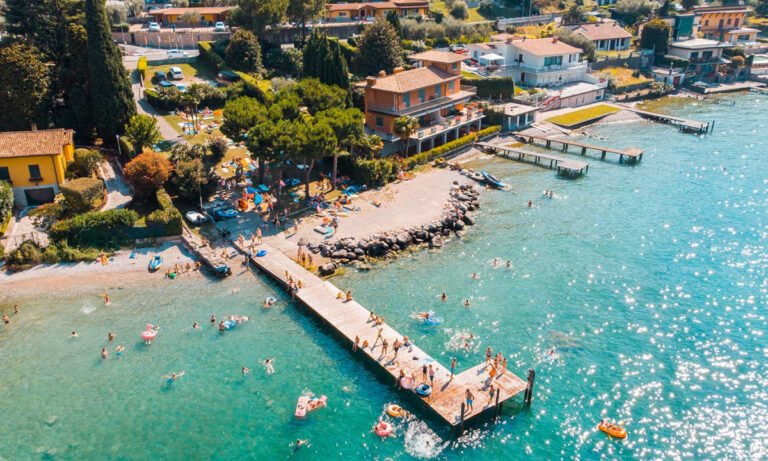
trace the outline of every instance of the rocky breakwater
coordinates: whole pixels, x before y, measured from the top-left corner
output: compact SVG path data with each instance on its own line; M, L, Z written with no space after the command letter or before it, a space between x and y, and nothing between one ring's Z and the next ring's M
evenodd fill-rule
M329 275L335 272L339 265L348 264L364 264L370 259L395 258L399 253L411 247L442 248L446 240L454 235L460 237L467 226L475 225L475 221L471 214L479 208L479 191L470 185L460 185L454 183L445 211L442 216L426 225L412 227L395 231L376 234L362 239L356 239L352 237L344 238L334 241L307 245L308 250L333 260L319 267L320 275Z

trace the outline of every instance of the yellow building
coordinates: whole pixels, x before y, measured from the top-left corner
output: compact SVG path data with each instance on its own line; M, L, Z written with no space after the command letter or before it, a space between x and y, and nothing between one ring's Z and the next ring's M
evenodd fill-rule
M73 131L64 129L50 129L12 132L0 132L0 181L9 182L13 187L15 205L22 207L38 205L52 201L59 190L59 186L64 182L67 163L74 159Z
M172 8L155 10L149 13L154 17L154 21L167 26L175 24L184 25L185 20L184 15L191 12L199 16L199 24L204 25L212 25L218 22L226 22L228 14L234 7L191 7L189 8Z
M747 17L748 9L744 6L737 5L727 6L708 6L696 6L693 9L698 27L698 31L702 34L703 38L724 41L724 36L727 31L741 29L744 25Z
M429 8L429 0L392 0L390 1L385 1L354 3L330 3L326 4L326 12L324 18L327 21L339 22L348 21L362 21L385 17L390 12L394 12L401 17L414 17L427 15Z

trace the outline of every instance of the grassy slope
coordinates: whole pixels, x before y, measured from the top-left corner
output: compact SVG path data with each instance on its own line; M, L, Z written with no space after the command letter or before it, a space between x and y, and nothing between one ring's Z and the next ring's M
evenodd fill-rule
M602 104L596 106L590 107L547 119L545 120L547 121L561 126L568 127L579 125L586 122L618 111L619 109L615 107Z

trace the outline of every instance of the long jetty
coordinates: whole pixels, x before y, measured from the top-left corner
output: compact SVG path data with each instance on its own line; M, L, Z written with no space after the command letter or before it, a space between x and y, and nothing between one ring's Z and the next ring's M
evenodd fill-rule
M569 139L563 139L539 135L521 134L516 137L528 143L536 146L536 141L542 142L547 149L551 149L553 143L557 143L561 145L561 151L567 153L571 146L576 147L581 149L581 155L586 155L589 150L597 151L601 154L600 158L604 160L607 153L618 155L620 164L624 162L625 156L629 163L634 163L639 162L642 158L644 151L638 148L617 149L603 146L589 144Z
M633 112L646 119L658 122L677 126L680 131L688 133L702 134L706 134L714 130L715 122L704 122L656 113L642 110L627 105L619 104L615 104L625 110Z
M278 237L273 237L259 246L259 250L265 250L267 255L251 258L252 264L291 293L288 278L302 282L302 288L294 292L293 296L333 330L352 351L355 339L359 337L359 346L355 353L384 373L395 384L402 370L417 383L421 382L422 366L431 364L436 374L435 388L429 397L416 397L434 414L453 428L458 428L462 431L465 422L487 412L499 415L504 402L520 393L525 391L525 403L530 405L535 372L529 370L528 383L509 371L505 371L491 380L484 362L450 378L450 370L441 364L417 346L402 347L396 359L391 345L396 338L402 341L403 336L387 324L377 325L369 319L371 312L356 301L345 301L341 290L302 267L282 251L296 251L296 246ZM475 396L474 408L470 410L465 404L465 392L468 388ZM376 340L381 329L381 336L389 342L391 348L383 355L381 341ZM496 390L493 401L488 398L491 383ZM361 347L365 340L370 345L366 348ZM417 396L412 390L402 390ZM246 248L238 247L241 252L246 252Z
M482 147L485 151L507 159L529 163L551 169L556 169L558 175L568 177L575 177L583 175L589 170L589 163L559 156L506 146L483 142L476 143L477 146Z

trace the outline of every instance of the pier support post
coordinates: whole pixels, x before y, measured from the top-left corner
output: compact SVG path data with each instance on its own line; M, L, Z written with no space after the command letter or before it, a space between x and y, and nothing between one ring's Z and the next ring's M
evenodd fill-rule
M494 416L496 417L500 414L501 408L499 401L500 389L497 389L495 399L495 412Z
M463 434L464 432L464 423L465 405L466 405L463 401L461 404L461 411L459 429L459 435Z
M581 155L586 155L587 149L586 147L582 147Z
M552 141L548 140L546 142L546 148L550 148L551 144L551 142Z
M532 368L528 370L527 385L524 396L525 405L530 406L532 399L535 377L535 372ZM462 421L463 423L463 416Z
M601 155L601 159L604 160L606 156L606 152L607 151L603 150Z

